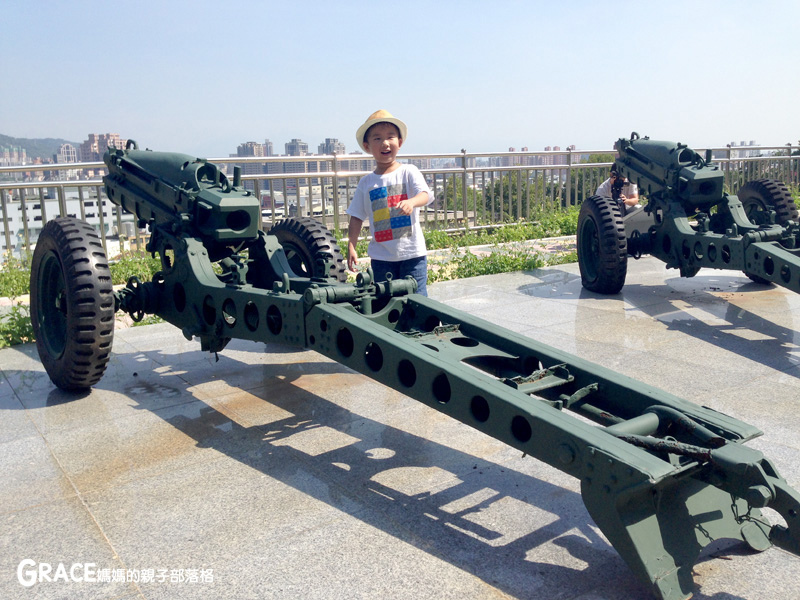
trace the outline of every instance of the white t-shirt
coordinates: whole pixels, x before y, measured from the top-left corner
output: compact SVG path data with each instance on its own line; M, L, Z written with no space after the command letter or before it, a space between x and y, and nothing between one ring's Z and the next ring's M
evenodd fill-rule
M424 191L428 194L428 205L434 201L434 195L420 171L414 165L402 164L399 168L389 173L380 175L373 173L368 174L360 180L351 203L346 212L351 216L369 222L372 238L368 247L368 255L373 259L395 262L427 255L425 241L419 221L419 207L415 208L411 215L405 215L395 206L402 200L411 198Z
M596 190L595 195L603 197L612 198L612 183L610 178L604 181ZM629 181L626 181L622 188L621 193L630 198L631 197L638 193L638 186Z

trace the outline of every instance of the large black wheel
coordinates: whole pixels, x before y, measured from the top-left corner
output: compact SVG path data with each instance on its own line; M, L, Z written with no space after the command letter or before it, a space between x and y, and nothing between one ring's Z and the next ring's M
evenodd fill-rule
M340 248L332 234L322 224L310 217L300 217L280 220L270 229L269 233L277 238L283 249L292 270L296 275L303 277L333 279L340 282L347 281L346 264Z
M56 386L66 391L81 391L89 388L100 380L107 366L113 341L115 305L110 271L100 238L92 226L81 220L67 217L53 219L46 224L38 238L32 260L30 305L32 325L35 333L38 353L48 375Z
M761 179L748 182L740 189L737 195L749 220L756 225L764 225L769 223L769 211L774 211L776 224L785 225L789 220L798 220L798 210L792 197L786 185L782 182L770 179ZM748 278L757 283L766 284L771 283L761 277L745 272Z
M627 271L627 245L621 211L618 203L611 199L598 196L593 196L583 201L579 215L577 234L577 249L579 265L583 287L594 292L604 294L616 294L623 288Z
M761 179L748 182L740 189L737 195L749 220L756 225L768 224L768 211L773 210L776 214L776 223L784 226L789 220L798 220L798 210L792 197L786 185L782 182L769 179Z

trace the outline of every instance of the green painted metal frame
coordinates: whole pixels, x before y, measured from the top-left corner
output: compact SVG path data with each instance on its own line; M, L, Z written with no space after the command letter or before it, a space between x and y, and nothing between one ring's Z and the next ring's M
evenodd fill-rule
M636 184L648 200L645 210L650 218L637 221L635 226L625 225L629 253L635 256L650 254L665 262L668 268L680 269L681 276L692 277L702 268L743 271L796 292L800 292L800 224L794 222L754 224L748 218L738 197L724 193L724 171L712 162L709 152L705 159L683 144L640 137L634 132L630 139L620 138L615 145L618 155L615 164L619 173Z
M742 444L762 433L752 425L682 399L417 294L413 280L372 282L370 272L361 274L355 284L341 284L330 279L296 277L275 237L254 229L240 213L232 221L243 229L230 228L223 236L196 221L230 224L236 210L252 214L252 196L239 188L236 175L232 186L216 170L200 165L210 175L200 182L191 172L187 180L165 179L160 173L183 174L194 159L181 155L142 152L134 148L107 152L107 192L111 200L133 212L150 227L149 251L161 257L163 269L150 283L133 280L116 295L117 308L138 316L153 312L181 329L187 338L198 337L206 350L219 352L231 338L240 338L312 349L580 479L583 499L591 516L633 571L663 600L685 599L693 594L692 568L702 547L720 537L740 539L759 551L773 544L800 554L800 497L762 454ZM778 511L786 524L769 525L759 510L768 506Z

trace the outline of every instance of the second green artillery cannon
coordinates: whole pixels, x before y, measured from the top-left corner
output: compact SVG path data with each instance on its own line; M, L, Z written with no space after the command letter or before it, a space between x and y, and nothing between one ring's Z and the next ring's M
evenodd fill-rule
M140 151L133 142L126 150L109 150L104 159L110 173L104 179L109 200L134 213L150 233L148 250L161 259L161 270L147 283L132 278L123 289L114 290L99 236L89 224L71 217L54 219L45 225L35 249L31 274L31 310L40 358L53 383L67 391L85 391L100 381L110 357L116 310L122 310L137 320L152 313L179 327L188 339L198 337L204 350L218 353L234 338L312 349L579 479L582 497L590 515L635 574L662 600L682 600L693 595L692 568L702 548L717 538L739 539L758 551L774 545L800 555L800 496L762 453L744 445L762 432L738 419L692 403L417 294L414 279L374 281L370 272L360 273L355 283L345 284L342 257L334 238L313 219L286 219L266 233L258 228L259 202L241 186L237 172L231 182L215 165L186 155ZM772 525L761 511L768 507L783 520Z
M740 189L737 195L729 195L723 191L724 174L721 168L711 162L710 151L704 158L683 144L641 138L635 132L630 139L620 138L615 145L618 155L614 165L619 175L638 185L640 193L646 195L648 204L628 212L613 199L593 195L582 203L578 226L577 247L583 287L602 294L616 294L622 289L626 277L628 256L639 257L650 254L665 262L668 268L676 268L684 278L694 276L702 267L742 271L752 280L761 283L771 282L800 293L800 226L797 209L788 188L781 182L765 179L749 182Z

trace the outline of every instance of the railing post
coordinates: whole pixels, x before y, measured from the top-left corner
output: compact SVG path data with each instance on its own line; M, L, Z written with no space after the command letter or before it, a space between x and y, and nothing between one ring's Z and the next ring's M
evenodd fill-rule
M47 221L46 202L44 192L44 188L39 186L38 190L39 194L40 206L40 211L42 219L42 227Z
M726 152L727 154L727 164L728 184L728 188L731 194L734 194L738 191L734 189L733 184L732 162L731 160L732 154L731 149L731 145L728 143Z
M77 187L79 201L79 205L80 219L82 220L86 220L85 199L83 193L83 188L80 186Z
M63 217L67 216L67 211L66 200L64 194L64 190L63 186L56 186L57 193L59 206L59 216Z
M101 186L96 186L95 190L96 194L99 223L99 228L104 251L108 256L108 251L106 238L105 219L106 199L101 196ZM45 206L42 203L42 208Z
M332 180L333 210L333 217L334 231L338 233L340 231L339 222L340 218L339 211L339 200L338 196L339 182L339 177L338 172L339 166L337 153L334 149L333 154L333 176Z
M263 231L262 201L261 197L260 188L260 179L253 179L254 189L254 196L258 199L259 205L259 209L258 216L259 220L258 229Z
M9 221L8 217L7 200L6 190L0 190L0 208L2 208L2 214L6 244L6 250L11 257L12 251L10 235L10 229L8 225ZM9 189L8 193L10 196L12 192Z
M461 148L462 156L462 201L464 217L464 226L465 230L469 230L468 201L468 196L467 192L468 188L467 179L467 167L466 150Z
M28 224L27 207L25 197L25 190L22 188L20 188L20 206L23 223L23 232L25 249L29 252L31 243L30 240L30 236Z
M502 166L501 166L499 181L499 219L502 223L504 220L504 194L503 175ZM510 205L510 191L509 193L509 207ZM510 179L509 181L509 188L510 186Z
M567 169L566 178L565 201L565 208L569 208L573 204L571 200L573 195L572 192L571 181L572 183L572 164L573 158L572 149L568 147L567 150Z

